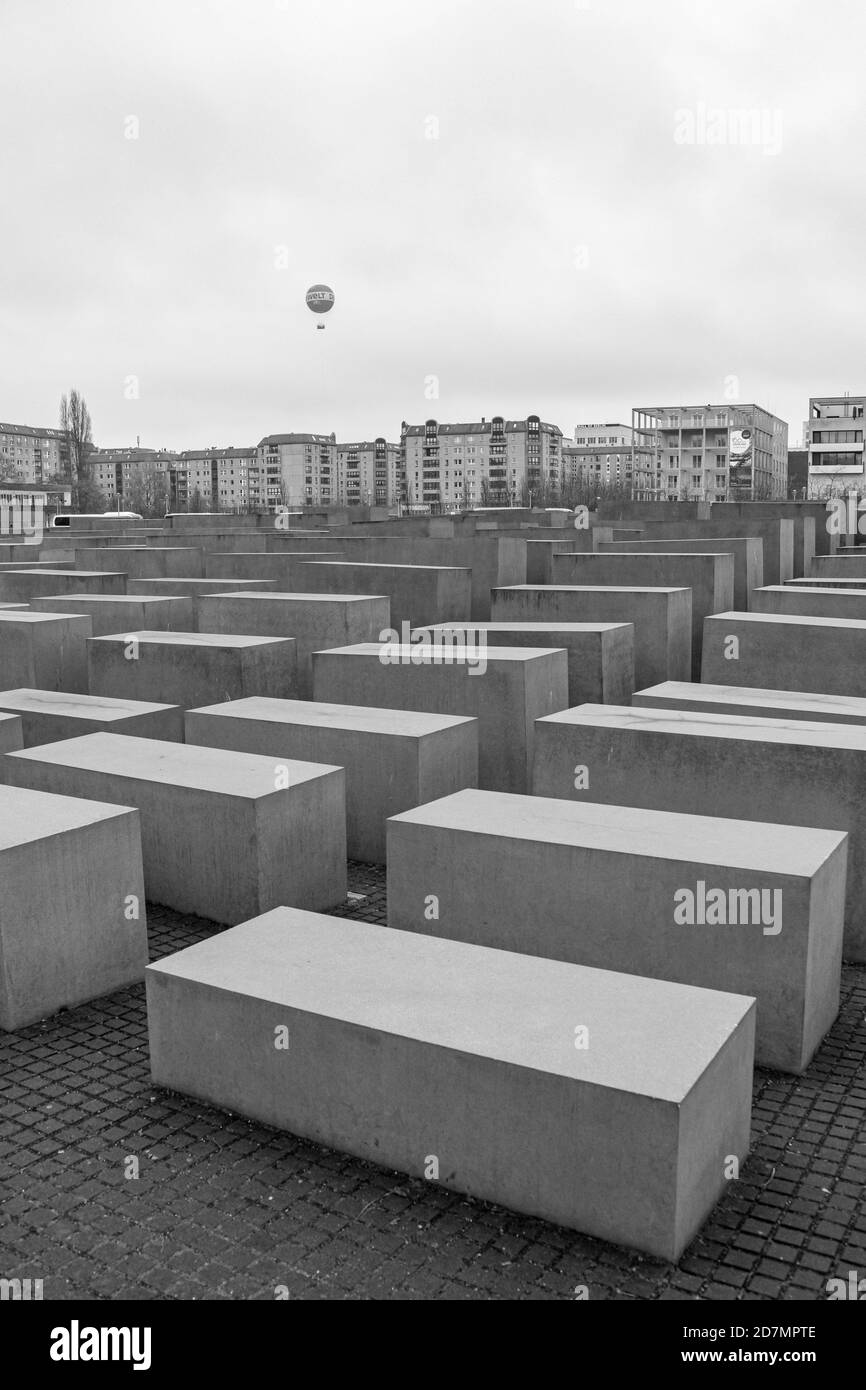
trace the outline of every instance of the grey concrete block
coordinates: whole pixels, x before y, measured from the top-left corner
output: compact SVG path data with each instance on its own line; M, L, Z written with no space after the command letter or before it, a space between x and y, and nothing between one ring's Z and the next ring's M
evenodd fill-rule
M3 785L0 789L0 870L4 889L0 899L0 1028L12 1032L68 1007L111 993L141 980L147 963L147 933L138 812L134 809Z
M389 597L345 594L261 593L229 593L198 598L198 625L201 631L212 633L241 633L260 636L293 638L296 645L298 695L308 700L312 694L312 652L381 639L380 634L391 627Z
M688 680L692 672L692 595L688 588L599 586L540 587L522 586L496 590L492 597L492 618L494 622L543 623L606 622L634 624L635 683L638 687L669 679Z
M565 648L567 654L569 705L587 702L627 704L634 689L634 625L630 623L547 623L485 622L467 624L449 623L414 631L430 633L431 640L453 641L463 633L469 645L482 642L492 646ZM450 638L436 635L452 633Z
M140 631L91 639L88 645L89 693L124 699L141 698L178 705L186 709L219 699L232 700L254 695L289 697L296 693L296 657L294 640L192 632Z
M29 611L0 610L0 671L4 683L11 687L36 687L41 689L83 693L87 691L87 642L91 634L91 619L84 615L66 616Z
M866 730L852 725L645 708L586 705L538 720L536 727L533 790L535 795L798 826L845 831L849 833L844 954L848 960L866 962L866 916L862 910L866 890Z
M154 1083L421 1179L437 1159L438 1181L452 1189L674 1261L682 1253L724 1190L727 1155L745 1159L749 1141L755 1003L749 999L281 909L157 962L147 972L151 1067ZM574 1046L576 1025L588 1028L592 1044L584 1050ZM275 1047L276 1030L287 1030L288 1049Z
M111 595L80 594L76 595L59 595L33 599L30 605L31 611L84 614L91 618L93 637L142 630L189 630L189 605L186 599L165 596Z
M584 803L466 790L390 819L388 827L388 926L610 970L754 996L757 1000L756 1063L795 1073L803 1072L838 1013L848 837L843 833L588 802ZM437 902L435 918L426 908L432 894Z
M725 553L674 553L647 551L626 551L575 555L555 555L552 562L555 585L584 584L626 587L631 585L690 588L692 595L692 676L699 679L703 620L707 615L732 609L734 601L734 564L732 555Z
M0 779L7 784L136 807L141 814L141 838L148 899L223 923L235 923L280 904L320 909L341 905L346 893L345 777L342 768L105 733L100 733L10 754L0 760Z
M565 650L493 648L480 655L473 649L457 648L440 660L430 646L397 646L389 650L381 644L363 644L313 654L313 699L319 702L344 703L474 717L479 720L479 785L497 789L527 792L531 775L535 720L542 715L568 706L567 661Z
M347 853L351 860L385 863L386 820L391 816L465 787L478 786L478 720L402 710L278 699L250 698L186 713L186 743L226 748L278 758L303 759L344 767L346 774Z
M753 612L720 614L706 619L705 624L701 680L710 684L736 684L763 688L774 687L807 692L817 690L830 694L866 695L866 621L790 614L768 614Z
M183 712L178 706L29 688L0 691L0 709L17 717L22 726L23 741L17 746L27 747L60 741L98 732L111 732L170 741L183 741Z

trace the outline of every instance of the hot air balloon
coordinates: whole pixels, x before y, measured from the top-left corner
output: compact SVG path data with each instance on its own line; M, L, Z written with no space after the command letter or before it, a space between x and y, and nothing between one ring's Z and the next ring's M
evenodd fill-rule
M314 314L325 314L333 308L335 297L333 290L329 286L322 284L316 284L307 290L305 298L307 306ZM317 323L317 329L325 329L325 323Z

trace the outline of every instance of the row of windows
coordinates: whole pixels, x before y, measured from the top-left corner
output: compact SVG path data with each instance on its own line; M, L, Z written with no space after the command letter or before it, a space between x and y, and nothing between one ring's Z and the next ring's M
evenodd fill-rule
M811 468L819 467L825 469L858 466L862 466L862 456L850 453L823 452L810 456Z

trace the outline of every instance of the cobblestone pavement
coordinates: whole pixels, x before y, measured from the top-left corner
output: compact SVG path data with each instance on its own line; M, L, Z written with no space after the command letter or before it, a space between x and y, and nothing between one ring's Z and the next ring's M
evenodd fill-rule
M799 1079L761 1070L755 1074L752 1157L677 1266L666 1264L410 1179L153 1087L149 1077L144 987L130 988L14 1034L0 1034L0 1278L43 1278L46 1299L273 1299L279 1285L293 1298L569 1299L584 1285L590 1299L815 1299L825 1297L827 1279L866 1269L866 968L845 967L840 1016L807 1074ZM149 926L154 959L191 944L217 930L211 923L151 907ZM349 890L365 897L349 901L339 915L379 923L385 921L385 871L352 864ZM138 1157L140 1177L125 1177L125 1160Z

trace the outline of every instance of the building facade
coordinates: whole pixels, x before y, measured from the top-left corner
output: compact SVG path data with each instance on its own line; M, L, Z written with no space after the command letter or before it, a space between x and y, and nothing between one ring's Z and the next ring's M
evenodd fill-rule
M182 451L169 470L171 510L187 510L191 504L212 511L246 512L249 508L251 472L256 462L257 451L255 446L241 447L222 448Z
M255 509L270 510L279 505L298 507L315 503L323 505L339 501L336 484L336 440L334 435L294 433L270 435L261 440L255 451L255 458L250 467L250 505Z
M130 446L91 450L88 460L90 478L103 494L108 509L122 509L138 511L143 515L159 516L167 509L170 493L169 478L170 470L179 456L173 452Z
M616 422L600 424L579 424L575 426L574 440L565 444L563 450L564 465L563 476L566 483L595 485L601 487L619 487L631 489L632 479L632 452L633 432L631 426Z
M767 500L787 497L788 424L756 404L683 407L640 407L632 409L632 443L633 497L642 500L705 500L710 502L732 500Z
M864 411L866 396L845 396L809 398L809 418L804 424L803 442L808 454L809 491L811 496L843 492L848 489L864 488Z
M392 505L403 499L402 458L401 445L386 441L385 437L378 437L375 441L335 444L335 472L338 501L344 504ZM313 495L313 504L321 503L324 499Z
M54 477L69 475L69 449L65 434L60 430L4 423L0 423L0 469L5 480L26 484L43 483Z
M519 502L530 493L541 499L547 491L559 491L562 481L562 432L557 426L542 422L538 416L530 416L520 422L497 416L479 422L446 424L431 419L420 425L403 424L401 434L406 503L447 510L484 505L506 505Z

